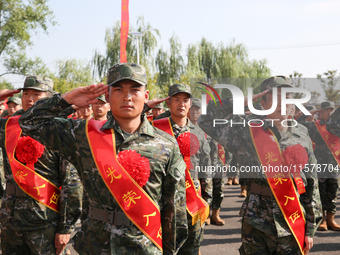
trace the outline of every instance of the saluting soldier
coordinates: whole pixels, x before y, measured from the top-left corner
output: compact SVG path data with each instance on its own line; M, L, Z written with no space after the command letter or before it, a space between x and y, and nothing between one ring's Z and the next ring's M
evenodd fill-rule
M108 112L110 111L110 104L106 101L105 96L104 94L97 98L98 100L96 103L92 104L93 115L93 119L100 121L106 121L107 119Z
M229 121L231 117L237 125L219 125L213 126L214 119L225 119L233 110L231 99L223 99L221 105L208 104L207 115L201 116L200 126L230 152L237 157L240 168L250 169L247 179L249 193L242 206L240 213L242 217L242 245L239 250L241 254L298 254L307 253L313 245L313 239L321 214L321 207L316 173L305 168L300 171L298 165L304 166L310 164L316 164L316 159L313 152L312 144L306 128L301 125L294 126L289 119L294 115L294 105L287 105L286 113L281 113L281 88L286 87L293 87L290 79L283 76L274 76L263 81L261 85L261 93L253 97L256 99L262 97L261 102L263 109L267 110L271 108L273 100L273 90L277 90L278 104L276 109L266 117L268 121L259 119L253 120L250 126L242 124L244 120L239 116L228 116ZM286 165L289 158L292 159L297 154L297 159L289 161L296 171L291 173L282 171L270 171L270 167L278 169ZM250 120L250 116L245 119L245 123ZM284 119L286 123L285 126L281 124ZM291 92L286 95L291 98ZM268 171L263 172L264 166Z
M182 155L187 164L186 175L186 185L188 220L188 238L184 244L180 249L178 254L198 254L200 245L203 239L203 225L205 220L209 214L209 205L201 198L208 200L209 197L207 185L203 185L203 189L201 189L200 178L207 179L207 172L205 167L210 166L210 148L208 142L202 129L192 123L187 117L191 104L191 91L190 86L183 84L175 84L169 87L167 103L170 113L170 117L153 121L154 126L163 130L175 137L179 144ZM197 171L198 168L204 171ZM202 197L197 192L202 193Z
M142 113L144 105L148 98L146 71L144 67L136 64L124 63L115 65L108 70L107 85L100 84L77 88L62 95L58 94L47 100L39 102L23 116L20 121L25 131L51 149L59 152L74 164L78 171L83 184L86 190L90 205L88 219L83 223L82 232L78 233L75 241L80 254L153 254L175 254L187 237L187 224L185 202L185 165L175 139L162 131L153 127ZM55 118L59 113L73 104L80 107L98 102L96 98L104 93L108 93L106 99L110 103L112 115L105 123L93 120L79 120Z
M335 221L337 193L339 188L338 182L339 172L339 155L335 155L340 153L340 146L339 139L334 135L327 131L326 124L335 108L334 102L329 101L321 102L321 108L318 110L309 106L306 107L312 115L304 115L298 118L297 120L308 128L309 134L313 142L314 148L314 153L317 159L317 161L320 167L318 173L319 187L323 213L323 218L318 230L321 231L331 230L340 231L340 226ZM318 120L314 120L313 114L318 113Z
M60 254L65 248L81 212L81 202L82 188L76 171L73 166L63 162L59 155L26 135L19 126L18 122L20 115L27 111L39 99L52 96L53 86L52 80L46 77L27 76L22 89L22 110L17 111L13 116L7 119L0 119L0 141L3 152L6 189L1 208L1 217L2 229L1 238L2 254ZM73 110L68 108L60 117L67 117ZM6 97L8 93L2 90L1 96Z

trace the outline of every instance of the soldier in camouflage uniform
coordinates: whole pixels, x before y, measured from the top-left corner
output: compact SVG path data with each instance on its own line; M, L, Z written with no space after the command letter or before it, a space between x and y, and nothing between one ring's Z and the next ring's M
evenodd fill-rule
M93 115L93 119L100 121L106 121L107 119L108 112L110 111L110 106L108 102L106 101L105 96L104 94L97 98L98 100L98 102L97 102L92 105Z
M50 99L38 103L23 116L20 121L22 128L32 136L53 150L61 153L76 166L83 184L86 190L90 204L90 211L88 219L84 222L81 232L77 234L75 239L77 251L81 254L162 254L161 250L128 219L107 187L96 166L86 135L86 121L69 119L54 119L59 113L73 104L79 107L97 102L96 96L109 92L106 99L110 102L112 117L102 126L102 130L113 130L115 135L117 153L126 150L134 150L150 161L150 176L143 189L160 209L161 215L163 250L164 254L175 254L187 237L187 223L185 197L185 165L175 139L164 132L153 127L142 113L143 107L148 97L146 72L144 66L133 64L125 63L114 65L108 72L108 86L101 84L77 88L63 95L57 94Z
M8 115L11 116L17 111L22 109L21 100L19 97L10 97L7 99L8 111Z
M200 178L202 190L205 189L208 196L207 202L212 209L212 216L207 219L205 223L208 224L224 225L226 223L220 218L219 213L224 196L223 191L224 183L223 178L222 171L217 171L208 173L208 178ZM211 150L210 155L211 165L217 168L219 166L222 170L223 164L219 158L218 153L218 143L209 136L205 135L209 144ZM189 111L189 118L193 125L198 126L198 120L201 115L201 100L194 98L192 100L192 104Z
M189 170L196 189L199 190L202 186L202 198L206 200L211 199L211 195L210 195L207 181L207 172L202 171L201 173L195 170L196 166L200 166L202 167L210 165L210 156L209 158L210 148L207 140L205 137L205 133L197 126L192 124L192 123L187 117L191 102L191 91L189 86L184 84L175 84L169 87L168 95L170 98L166 101L171 113L170 121L174 135L176 139L182 134L189 132L193 134L198 138L200 146L198 151L195 155L190 157L191 164L194 168ZM189 234L188 238L184 244L179 250L178 254L188 255L189 254L198 254L201 241L203 240L203 228L200 221L193 225L191 217L188 212L188 228ZM203 180L201 187L200 179Z
M6 188L5 195L2 202L1 213L2 232L1 236L2 254L61 254L66 252L65 248L70 238L70 234L74 229L75 224L79 217L81 212L81 198L82 190L78 175L74 167L62 161L59 155L45 147L43 154L34 165L35 172L39 174L58 187L62 187L60 192L59 203L59 213L51 209L29 196L19 187L14 179L6 151L5 142L5 131L6 119L1 119L0 124L1 134L0 141L3 152L6 183ZM23 109L16 112L14 115L21 115L31 107L38 99L52 95L53 83L49 78L34 76L30 76L25 78L24 87L19 90L23 90L22 101ZM66 117L70 112L70 110L60 117ZM65 164L63 168L61 164Z
M164 107L163 103L161 103L152 108L152 113L153 119L157 118L158 116L164 112Z
M315 144L314 153L317 159L318 163L327 166L331 167L329 168L327 167L327 171L322 171L318 172L319 183L319 187L323 211L323 219L318 229L318 230L323 231L330 229L336 231L340 231L340 226L334 221L334 217L336 212L336 207L337 193L339 188L338 181L339 175L339 171L333 171L339 168L339 166L328 146L325 142L318 129L314 121L305 121L304 124L308 128L310 137ZM327 120L329 119L335 107L333 102L327 101L321 103L321 108L317 115L321 125L326 125Z
M239 250L241 254L301 254L299 247L273 195L263 171L252 171L247 176L247 183L249 193L242 206L240 214L242 217L242 245ZM203 129L229 151L234 155L236 155L240 166L260 166L261 164L252 141L249 127L241 125L217 125L213 128L213 119L226 119L227 116L232 113L232 101L229 99L223 99L222 106L209 103L207 110L207 115L201 117L199 124ZM300 173L305 185L306 192L300 195L300 202L305 212L306 225L305 232L306 254L313 245L313 239L318 223L321 218L321 207L316 172L312 173L304 169ZM300 125L293 127L286 128L281 126L281 122L275 120L273 126L270 121L265 121L261 128L266 129L270 128L276 137L282 152L289 146L299 144L305 148L308 154L308 164L316 164L316 159L313 153L312 144L306 128ZM278 87L278 98L280 98L281 86L291 86L290 79L282 76L274 76L262 82L261 87L262 93L254 96L254 99L262 97L261 103L264 109L269 109L272 104L272 88ZM287 112L285 117L281 115L280 99L278 105L274 112L266 117L270 119L286 119L293 111L292 105L287 105ZM229 120L232 118L235 122L241 122L243 118L233 115Z

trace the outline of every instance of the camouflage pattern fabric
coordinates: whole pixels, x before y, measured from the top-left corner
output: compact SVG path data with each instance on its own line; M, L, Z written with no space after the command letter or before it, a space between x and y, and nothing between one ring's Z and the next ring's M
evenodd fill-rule
M228 99L223 99L222 106L209 103L207 110L207 115L202 115L199 124L202 129L234 155L236 154L240 167L255 166L259 167L261 165L252 141L249 128L242 125L235 125L231 128L230 125L218 125L213 128L213 119L226 119L232 112L232 102ZM290 236L291 232L274 197L268 196L262 196L251 192L243 203L240 214L248 223L261 232L278 237ZM305 211L306 227L306 235L313 237L322 215L320 198L316 173L312 173L304 170L300 173L306 188L306 192L300 196L300 201ZM308 135L307 129L301 125L289 128L286 133L279 132L275 127L271 127L270 123L266 122L262 128L271 128L278 141L282 152L289 146L297 144L301 144L307 151L309 160L308 164L315 164L316 162L312 147L312 143ZM269 189L269 186L264 173L260 171L252 171L246 175L248 188L252 182ZM244 120L237 116L233 116L233 120L240 122Z
M268 234L260 231L247 222L246 218L242 223L242 245L239 250L240 255L261 255L265 254L286 255L301 255L300 250L297 243L295 239L292 235L281 237L280 238L274 235Z
M187 220L185 202L185 164L182 158L177 144L174 138L155 128L143 117L141 126L137 132L126 137L113 117L108 120L101 129L113 129L115 133L117 154L123 150L134 150L149 159L151 169L149 180L143 188L159 207L161 212L163 248L164 254L174 254L187 238ZM39 101L36 106L29 109L20 119L20 123L23 130L52 150L61 154L77 168L81 180L85 188L91 206L112 211L121 211L119 206L107 188L96 167L86 136L86 121L80 120L54 118L70 105L58 94L47 100ZM135 226L119 226L88 218L82 226L82 232L78 233L75 239L80 254L161 254L160 250Z
M5 179L3 167L3 155L1 147L0 149L0 201L4 194L5 188Z
M147 81L146 72L145 68L141 65L136 64L132 63L121 63L113 66L108 70L107 80L107 84L110 86L122 80L131 80L143 85L147 85Z
M223 173L222 171L217 171L212 174L212 196L211 209L213 210L217 210L221 208L221 206L223 199L224 195L223 190L224 186ZM210 156L211 160L211 165L214 166L223 166L223 164L219 158L218 155L218 143L209 136L206 138L208 139L211 150Z
M336 212L336 204L338 191L339 189L338 178L320 178L319 181L319 186L320 194L322 205L323 210L335 214Z
M82 190L80 181L76 169L65 161L65 168L61 168L62 162L59 155L46 148L43 154L34 165L35 171L47 179L58 187L62 187L60 198L60 214L48 208L26 194L22 196L18 196L5 192L2 202L1 209L1 215L0 220L4 231L15 232L17 236L25 237L32 231L43 232L52 226L54 227L54 232L65 234L71 233L75 228L75 224L80 216L81 210L81 202ZM8 158L5 149L5 137L0 135L0 142L3 152L3 157L6 185L15 185L17 189L20 189L14 181ZM5 119L0 119L0 132L4 135L6 120ZM2 245L8 247L8 249L16 249L16 247L10 247L13 242L6 244L6 238L2 241ZM19 243L24 242L30 247L35 245L26 243L31 239L23 240L15 240ZM14 114L20 116L23 112L22 109ZM54 249L54 237L52 244Z
M53 225L46 224L45 229L35 231L35 230L23 232L19 231L18 233L10 228L4 227L1 232L2 248L2 255L25 255L52 254L56 254L56 250L54 244L56 229ZM66 254L67 249L63 249L65 250L60 254L62 255Z

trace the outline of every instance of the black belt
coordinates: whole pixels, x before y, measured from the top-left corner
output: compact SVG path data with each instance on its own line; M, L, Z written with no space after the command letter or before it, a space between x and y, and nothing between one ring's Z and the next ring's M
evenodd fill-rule
M250 186L250 191L255 194L263 195L264 196L273 196L273 194L270 188L271 187L263 186L259 185L255 183L251 183Z
M89 206L89 210L88 217L92 219L104 222L107 222L114 225L119 226L129 226L133 225L133 224L122 211L118 211L116 210L114 211L95 207L90 204Z
M10 183L6 183L6 193L7 195L22 196L27 196L27 194L16 184Z

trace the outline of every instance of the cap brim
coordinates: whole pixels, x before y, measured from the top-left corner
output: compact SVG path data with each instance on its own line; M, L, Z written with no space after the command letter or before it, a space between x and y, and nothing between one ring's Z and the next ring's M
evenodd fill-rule
M145 86L148 84L143 82L142 81L130 78L123 78L118 80L117 80L109 84L106 85L111 86L119 82L124 80L128 80L136 82L141 85Z
M30 89L44 92L48 92L50 90L45 90L40 88L34 87L23 87L25 88L20 88L17 90L25 90Z
M187 92L183 92L179 91L180 92L176 92L168 96L170 96L171 97L177 94L181 93L185 93L189 95L191 97L192 97L191 93Z

